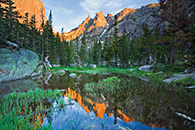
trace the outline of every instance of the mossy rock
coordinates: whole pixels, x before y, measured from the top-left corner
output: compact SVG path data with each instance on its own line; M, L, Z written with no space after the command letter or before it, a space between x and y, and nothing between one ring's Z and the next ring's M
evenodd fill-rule
M21 49L18 51L17 50L13 51L12 51L8 49L0 49L0 70L2 70L0 73L0 82L13 80L25 78L25 77L30 76L30 74L34 72L39 63L39 57L36 53L29 50L25 50Z

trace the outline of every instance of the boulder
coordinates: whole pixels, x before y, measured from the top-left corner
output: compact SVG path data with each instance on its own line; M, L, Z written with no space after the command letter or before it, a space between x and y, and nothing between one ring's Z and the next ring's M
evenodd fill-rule
M152 68L154 66L150 65L145 65L138 68L139 71L144 71L148 72L153 71Z
M53 64L53 67L60 67L59 63L58 65L54 64Z
M134 68L133 68L128 70L131 72L135 70Z
M90 64L89 67L94 69L98 66L94 64Z
M16 51L12 51L8 49L0 49L0 82L7 81L15 80L38 75L41 73L42 73L42 67L38 68L39 62L39 57L36 53L29 50L27 50L21 49ZM34 73L34 72L38 72L39 73Z
M58 70L59 73L65 73L65 71L63 70Z

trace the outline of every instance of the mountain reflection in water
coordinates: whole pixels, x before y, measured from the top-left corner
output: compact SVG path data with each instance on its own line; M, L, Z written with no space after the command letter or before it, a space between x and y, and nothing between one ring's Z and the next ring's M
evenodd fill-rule
M94 130L103 129L110 129L115 130L125 128L138 129L142 129L149 130L154 129L158 130L159 129L163 129L165 130L165 128L156 128L160 126L153 125L155 124L150 123L149 126L145 125L143 125L139 122L136 122L134 118L130 116L130 117L124 114L121 110L117 109L116 112L112 113L106 113L107 105L108 104L104 102L102 103L94 102L92 101L88 98L84 100L82 96L75 91L68 88L64 96L64 100L66 103L70 102L70 98L72 99L71 104L72 105L67 105L64 110L60 111L56 111L53 113L52 122L51 120L52 128L55 129L84 129L82 128L89 129L96 129ZM43 121L43 126L48 125L49 121L46 117L44 123Z

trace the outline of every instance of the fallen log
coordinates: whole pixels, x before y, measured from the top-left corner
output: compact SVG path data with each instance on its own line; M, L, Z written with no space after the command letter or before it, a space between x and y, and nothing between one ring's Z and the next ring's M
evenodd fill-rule
M144 81L149 82L151 80L144 78L140 77L138 78Z
M183 114L176 112L175 112L177 115L182 117L187 120L191 121L195 123L195 119L193 119L190 117L184 114Z
M183 88L191 89L195 88L195 86L187 86L189 87L185 87Z

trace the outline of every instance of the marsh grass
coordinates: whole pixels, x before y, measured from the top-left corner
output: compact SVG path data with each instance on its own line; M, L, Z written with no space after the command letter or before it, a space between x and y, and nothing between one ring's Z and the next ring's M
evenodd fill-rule
M43 116L51 111L52 106L52 102L60 97L61 93L57 90L52 91L51 89L47 90L37 89L34 91L31 90L26 93L18 93L14 92L10 94L4 96L2 100L1 99L0 118L1 129L3 130L7 129L10 130L10 129L14 130L15 129L23 129L27 130L36 129L41 129L42 127L39 118L43 117ZM64 106L62 102L59 101L59 106ZM43 128L45 129L49 129L50 125L49 127Z

